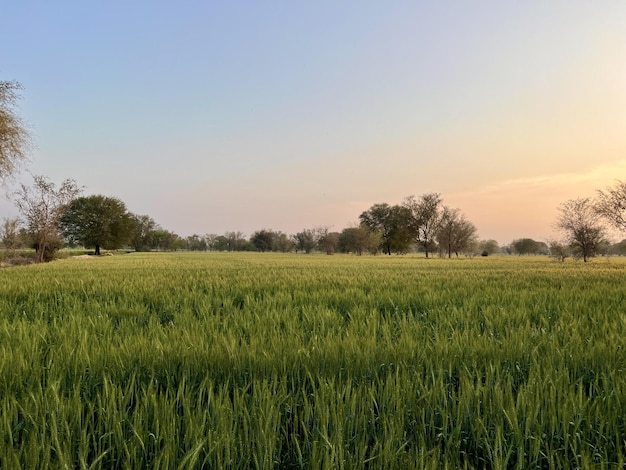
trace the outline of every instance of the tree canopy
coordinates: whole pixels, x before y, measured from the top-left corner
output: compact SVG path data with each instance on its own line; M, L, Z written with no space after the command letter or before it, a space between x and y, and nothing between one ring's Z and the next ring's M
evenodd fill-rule
M87 248L95 247L95 254L100 255L100 248L109 249L116 249L122 247L130 241L134 226L133 220L122 201L116 198L99 195L76 198L71 204L70 204L61 217L61 228L63 233L68 239L81 244Z

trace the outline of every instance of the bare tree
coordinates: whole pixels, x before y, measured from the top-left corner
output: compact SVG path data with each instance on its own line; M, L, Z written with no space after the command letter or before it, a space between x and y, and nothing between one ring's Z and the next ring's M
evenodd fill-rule
M595 207L598 212L612 225L619 230L626 231L626 182L621 181L617 181L616 185L608 188L604 191L598 190L598 200Z
M568 200L559 207L560 214L557 220L557 227L564 233L566 242L570 246L573 255L582 258L584 262L599 253L602 247L606 245L605 229L602 223L601 217L590 198L580 198L573 200Z
M26 158L31 146L31 139L30 134L27 129L21 118L16 114L15 110L19 97L19 92L22 88L21 84L15 81L0 81L0 180L3 180L13 174L19 166Z
M79 195L82 190L74 180L67 179L58 187L43 176L33 176L34 182L32 187L21 184L20 188L15 194L15 203L22 216L27 229L33 238L38 262L45 261L46 253L52 240L58 239L59 221L64 210L73 199Z
M453 253L458 257L459 252L467 249L472 243L476 241L476 227L466 219L459 209L455 209L444 206L436 236L441 252L446 252L449 259Z
M416 243L424 249L427 259L429 252L433 247L436 234L440 228L442 210L441 209L442 201L440 193L430 193L421 195L418 200L413 196L406 197L402 205L411 211L411 227Z

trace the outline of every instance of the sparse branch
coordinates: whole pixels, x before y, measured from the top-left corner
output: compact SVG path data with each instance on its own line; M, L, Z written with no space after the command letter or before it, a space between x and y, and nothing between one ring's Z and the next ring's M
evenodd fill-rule
M31 136L26 126L15 110L18 101L20 97L19 92L22 88L21 84L15 81L0 81L0 180L3 180L12 175L26 159L32 145Z
M595 206L598 213L613 226L619 230L626 231L626 182L618 181L615 186L607 188L606 191L598 190L598 199Z

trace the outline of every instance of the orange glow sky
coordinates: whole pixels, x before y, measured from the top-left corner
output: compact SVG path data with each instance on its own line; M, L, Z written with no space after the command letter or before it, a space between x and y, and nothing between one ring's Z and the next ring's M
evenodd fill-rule
M521 237L551 239L558 205L568 199L591 196L626 176L626 2L456 2L311 2L307 4L185 1L179 2L64 2L64 9L48 2L27 0L6 5L0 40L12 47L2 52L0 79L18 79L25 87L20 112L33 127L37 145L29 170L58 181L70 176L86 187L86 192L120 197L132 212L149 214L164 227L184 235L268 228L293 233L307 227L330 226L337 231L356 221L360 213L378 202L399 203L405 196L440 191L446 204L460 208L478 228L480 237L506 243ZM0 217L14 214L9 202L0 203Z

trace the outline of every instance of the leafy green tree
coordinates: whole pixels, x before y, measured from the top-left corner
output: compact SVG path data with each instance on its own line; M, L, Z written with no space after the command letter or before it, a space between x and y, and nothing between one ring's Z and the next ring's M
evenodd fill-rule
M15 110L19 96L19 92L22 88L21 84L15 81L0 81L0 181L14 173L19 166L26 158L31 146L31 139L30 134L22 120L17 114Z
M340 234L338 238L338 248L341 252L348 253L354 253L360 256L364 253L376 254L380 245L381 239L380 233L371 231L368 227L363 224L357 226L345 228Z
M153 233L152 238L152 249L159 251L174 251L181 247L182 243L179 236L175 233L161 228L157 228Z
M512 251L520 256L522 255L537 254L541 251L541 247L540 243L530 238L521 238L513 241L510 246Z
M321 227L317 229L318 246L320 250L328 255L334 254L337 248L339 240L339 233L335 232L331 232L329 227Z
M281 232L277 232L275 240L275 250L285 253L289 252L293 250L295 245L293 241L287 234Z
M296 245L296 251L303 251L307 254L310 254L313 249L317 246L318 240L316 230L310 229L305 229L295 234L294 238Z
M261 229L261 230L254 232L250 239L250 243L255 247L256 251L262 252L271 251L274 249L274 244L276 237L276 233L271 230L265 229Z
M208 247L205 238L197 234L192 234L194 235L189 236L184 240L185 248L190 251L206 251Z
M149 251L152 247L154 234L158 227L155 221L147 215L140 215L130 214L132 226L132 232L130 244L135 251Z
M100 249L117 249L130 242L132 236L133 224L132 218L123 202L116 198L99 195L81 197L72 201L64 212L61 218L61 228L64 235L69 239L79 243L87 248L94 247L96 256L100 254Z
M386 203L379 203L374 205L362 213L359 217L361 223L366 225L369 229L375 232L379 232L381 236L381 247L384 253L391 255L392 251L397 252L403 252L407 251L411 244L411 211L406 207L397 205L391 206Z

